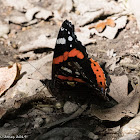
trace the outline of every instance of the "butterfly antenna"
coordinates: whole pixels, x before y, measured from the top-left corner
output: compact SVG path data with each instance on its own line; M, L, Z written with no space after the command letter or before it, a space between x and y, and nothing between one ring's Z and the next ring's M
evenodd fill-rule
M46 78L45 75L44 75L35 67L28 61L27 62L25 58L21 58L24 60L30 65L39 73L41 74L43 78Z

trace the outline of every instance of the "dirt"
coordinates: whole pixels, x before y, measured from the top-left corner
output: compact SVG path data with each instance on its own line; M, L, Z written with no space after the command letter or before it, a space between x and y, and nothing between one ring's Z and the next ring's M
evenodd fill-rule
M0 65L1 67L6 66L8 66L10 61L14 61L13 62L15 61L14 56L14 55L16 51L12 48L7 47L9 46L4 46L2 43L0 46L1 49L0 54Z
M56 108L55 104L50 103L50 105L47 101L41 102L43 101L36 101L32 102L25 105L19 109L8 115L0 121L0 127L2 127L10 130L10 129L14 128L18 128L18 133L19 137L22 137L22 139L34 139L40 132L38 127L35 131L35 118L39 117L44 119L45 120L47 117L53 119L50 121L61 119L62 117L66 117L68 116L63 114L63 110L61 109ZM117 55L117 56L121 55L127 51L131 50L133 46L139 43L140 35L137 28L136 21L133 21L134 23L130 25L129 29L124 29L120 30L115 38L116 39L110 40L102 37L98 37L95 34L93 38L97 41L92 45L87 45L86 47L89 54L89 56L94 58L100 62L104 61L109 58L108 57L105 52L108 50L114 49L114 51ZM99 139L106 140L117 140L120 135L120 134L117 130L116 132L112 131L112 132L107 129L112 128L116 129L114 128L117 126L122 125L127 122L128 122L130 118L126 118L121 120L118 122L112 122L102 121L95 117L91 117L89 116L87 117L86 113L81 116L64 124L63 126L59 125L60 129L63 127L78 128L79 130L77 136L77 140L80 139L80 138L82 131L84 131L85 135L82 140L88 140L87 135L86 137L87 130L99 136ZM20 61L16 59L15 60L15 55L19 54L18 52L18 48L13 48L12 45L8 45L9 38L7 39L0 39L0 67L7 66L8 66L10 61L15 62ZM19 25L15 25L11 24L10 25L16 32L17 37L24 38L24 42L21 43L26 44L27 44L29 38L26 37L22 34L20 34L22 31L18 29ZM47 114L41 110L37 107L37 104L48 104L49 108L52 108L54 111ZM49 30L51 34L53 29L54 32L53 37L57 36L58 29L58 25L52 24L53 25L50 24ZM129 55L134 61L136 65L139 61L139 58L136 57L132 55ZM113 74L120 75L124 73L127 74L127 70L120 73L119 69L113 72ZM139 72L135 70L131 70L133 71L129 71L129 74L136 74ZM5 13L6 9L0 11L0 13ZM32 25L32 28L36 28L37 30L36 25ZM108 70L109 71L107 72L112 74L112 72ZM81 130L81 128L84 128L84 130ZM129 24L130 20L129 22L126 24ZM14 40L12 43L14 44ZM52 127L50 131L53 129ZM63 131L59 134L63 133ZM43 126L43 124L40 125ZM26 36L26 31L25 34Z

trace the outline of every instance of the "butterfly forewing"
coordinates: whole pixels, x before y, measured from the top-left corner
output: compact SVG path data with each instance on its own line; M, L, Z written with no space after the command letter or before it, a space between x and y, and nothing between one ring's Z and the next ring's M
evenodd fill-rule
M52 79L59 75L59 78L61 74L62 75L66 77L70 77L68 78L69 80L71 76L72 77L77 78L82 78L80 74L80 72L75 65L74 62L79 62L85 59L87 59L87 55L85 47L83 46L82 45L80 41L78 41L76 36L74 33L74 27L71 23L66 20L62 25L59 32L57 39L55 48L54 53L53 64L53 68ZM62 76L61 77L62 79Z

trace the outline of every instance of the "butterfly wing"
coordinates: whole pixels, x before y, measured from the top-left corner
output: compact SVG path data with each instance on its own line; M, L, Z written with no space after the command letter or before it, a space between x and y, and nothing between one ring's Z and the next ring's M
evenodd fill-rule
M66 20L67 21L64 21L61 27L58 35L54 52L53 63L52 79L53 79L59 74L63 71L64 73L64 68L66 71L66 68L69 72L71 71L75 71L73 70L76 69L71 67L75 64L71 64L74 62L78 62L82 61L87 58L88 55L87 55L85 47L83 46L82 45L80 41L78 41L76 35L74 33L74 27L71 23ZM73 74L75 73L73 72L72 72Z
M104 90L106 85L104 73L102 69L97 62L96 62L90 58L89 60L88 55L86 49L81 43L82 42L78 41L76 36L74 32L74 27L68 20L64 21L60 29L57 39L55 48L54 53L52 68L52 79L55 83L56 78L57 79L68 82L84 83L89 85L91 87L97 87Z

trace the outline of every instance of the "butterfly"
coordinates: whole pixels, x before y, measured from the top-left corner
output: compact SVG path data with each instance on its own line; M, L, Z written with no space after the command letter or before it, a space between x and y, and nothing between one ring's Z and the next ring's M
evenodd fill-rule
M86 49L78 39L74 32L74 25L73 25L67 20L65 20L60 28L56 42L53 59L52 66L52 80L48 82L48 80L42 83L47 83L47 86L50 90L52 94L62 99L63 98L67 97L68 98L72 98L76 99L78 98L83 101L84 100L91 97L90 96L90 95L94 95L95 92L99 92L99 94L104 96L104 95L106 88L106 80L104 72L100 66L98 62L94 61L92 58L88 58L88 53L87 55Z

